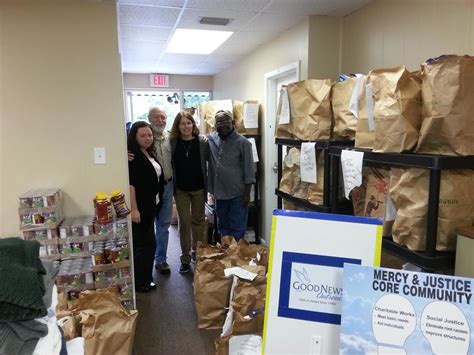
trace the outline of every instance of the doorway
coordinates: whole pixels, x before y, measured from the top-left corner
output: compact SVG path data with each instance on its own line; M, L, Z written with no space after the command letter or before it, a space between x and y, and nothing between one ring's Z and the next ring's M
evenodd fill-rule
M273 210L277 208L277 198L275 194L275 189L278 185L277 172L277 148L275 141L276 114L281 86L300 80L300 61L292 63L265 74L265 118L264 151L265 161L264 168L263 207L263 226L262 231L263 238L262 243L270 244L272 214Z

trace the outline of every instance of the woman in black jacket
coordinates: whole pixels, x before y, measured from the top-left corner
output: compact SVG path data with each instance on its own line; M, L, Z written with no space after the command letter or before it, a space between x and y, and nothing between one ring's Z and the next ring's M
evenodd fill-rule
M140 121L133 124L128 137L128 151L134 154L134 159L129 162L129 171L132 225L133 241L133 249L135 284L137 292L147 292L157 288L152 276L154 256L156 245L154 230L154 218L157 208L159 209L164 187L164 179L161 166L156 158L153 143L153 135L151 127L147 122Z
M176 115L170 134L170 141L172 149L172 161L175 193L174 195L177 210L181 250L181 265L179 271L181 273L185 273L190 271L191 253L195 250L197 242L203 240L205 215L204 207L205 199L207 196L207 169L206 164L208 152L208 145L207 140L204 136L200 136L193 117L190 112L182 111Z

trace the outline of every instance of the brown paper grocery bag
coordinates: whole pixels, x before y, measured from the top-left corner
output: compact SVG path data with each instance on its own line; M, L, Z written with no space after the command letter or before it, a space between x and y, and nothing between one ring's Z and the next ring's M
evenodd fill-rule
M197 264L194 273L194 300L196 309L198 326L199 329L215 329L222 328L226 315L226 309L229 305L229 295L232 279L225 277L224 272L226 266L224 262L220 260L215 260L209 259L207 260L200 260Z
M291 104L290 107L290 119L289 123L285 124L280 123L280 119L282 110L282 94L283 90L287 90L289 88L285 85L283 85L281 89L278 106L277 105L276 120L276 126L275 133L276 137L281 138L293 138L293 127L291 117Z
M349 109L349 105L353 90L356 82L356 78L348 78L341 82L334 83L332 87L331 102L334 117L333 134L333 138L337 140L354 140L357 126L357 119Z
M398 152L411 151L416 147L421 123L421 80L419 76L410 73L404 66L392 68L372 70L369 76L369 80L373 87L375 131L374 147L373 150L377 152Z
M332 118L332 111L330 102L331 86L331 79L322 80L310 79L288 84L288 92L290 103L291 120L292 124L294 137L301 140L319 140L330 139Z
M295 182L293 178L294 172L297 169L299 169L300 153L299 149L292 147L288 152L284 158L283 162L282 171L282 177L280 181L279 188L282 192L292 195L294 194L295 189L298 185L295 188Z
M215 354L218 355L229 355L229 343L230 339L234 336L227 336L225 337L220 337L215 340L215 346L216 350ZM262 336L262 332L258 334L254 334L257 335Z
M384 219L385 217L386 197L388 193L390 174L390 170L384 169L374 168L370 168L368 174L367 181L366 194L364 208L364 216L368 217L372 217Z
M474 155L474 99L474 57L450 55L428 63L422 64L422 95L423 115L418 145L416 151L422 153L449 155Z
M259 128L246 128L244 124L244 116L243 118L244 110L244 105L248 103L258 103L258 100L247 100L243 102L241 101L233 100L233 108L234 126L238 133L242 134L255 135L259 134Z
M128 312L121 304L119 299L109 292L84 291L78 301L74 313L78 313L81 319L82 331L82 335L85 339L85 354L101 355L116 354L122 355L131 354L132 350L138 311L134 311Z
M428 204L429 171L424 169L392 169L391 178L390 194L397 211L392 233L394 241L399 244L407 246L410 250L424 251L426 247L426 231ZM447 170L442 172L441 177L439 204L438 229L436 249L440 251L455 250L456 236L455 229L460 226L471 226L474 214L474 173L469 170Z
M199 107L199 111L201 122L201 129L200 127L201 134L207 134L211 133L215 131L215 123L213 105L212 101L208 101L210 102L205 102L200 105Z
M362 182L360 186L354 188L350 193L352 203L355 216L365 216L365 202L367 186L367 181L369 172L369 168L363 166L362 175Z
M322 205L324 196L324 151L317 151L316 155L317 175L317 183L309 183L307 193L307 199L310 203L318 205Z

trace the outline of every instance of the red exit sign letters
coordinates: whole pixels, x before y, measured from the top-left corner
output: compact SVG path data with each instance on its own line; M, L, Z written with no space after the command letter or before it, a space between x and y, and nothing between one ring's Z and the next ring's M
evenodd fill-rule
M161 74L151 74L150 77L150 85L151 87L168 88L169 86L169 75Z

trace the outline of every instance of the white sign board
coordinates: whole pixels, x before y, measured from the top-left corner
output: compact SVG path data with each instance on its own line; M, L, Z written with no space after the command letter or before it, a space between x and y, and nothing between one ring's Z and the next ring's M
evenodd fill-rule
M296 211L275 210L273 215L266 307L265 311L264 354L337 354L339 350L339 343L342 301L342 276L344 262L361 265L378 266L380 262L382 233L382 221L378 219L330 214Z

